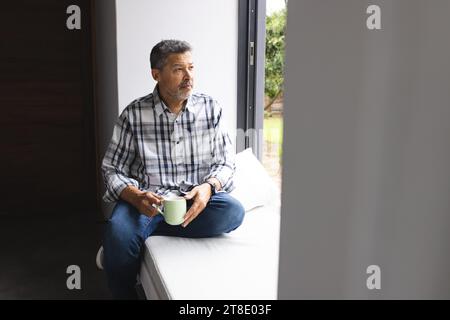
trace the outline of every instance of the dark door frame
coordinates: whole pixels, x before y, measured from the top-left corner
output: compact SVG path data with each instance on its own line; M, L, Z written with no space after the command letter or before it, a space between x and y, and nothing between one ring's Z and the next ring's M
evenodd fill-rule
M264 100L265 58L265 34L266 0L239 0L238 27L239 36L238 41L237 110L237 136L236 143L238 152L248 148L252 148L254 153L260 160L262 159L263 137Z

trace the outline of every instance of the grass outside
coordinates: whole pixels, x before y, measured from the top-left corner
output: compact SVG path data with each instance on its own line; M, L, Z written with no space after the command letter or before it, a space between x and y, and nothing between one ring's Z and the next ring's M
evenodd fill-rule
M281 164L282 149L283 137L283 120L282 115L274 115L271 117L264 117L264 148L262 163L268 173L272 178L278 186L281 191L281 175L282 171Z
M264 142L273 148L275 147L278 148L278 155L280 159L282 154L283 132L283 119L281 115L275 115L271 117L264 117Z

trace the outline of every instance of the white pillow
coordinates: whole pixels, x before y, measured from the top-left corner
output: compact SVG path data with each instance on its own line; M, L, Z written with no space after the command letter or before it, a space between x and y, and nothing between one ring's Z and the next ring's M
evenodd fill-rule
M233 180L234 180L235 189L229 194L241 202L246 212L254 208L275 203L279 203L279 190L272 178L268 174L263 166L260 162L254 155L251 148L249 148L237 154L235 158L236 169Z

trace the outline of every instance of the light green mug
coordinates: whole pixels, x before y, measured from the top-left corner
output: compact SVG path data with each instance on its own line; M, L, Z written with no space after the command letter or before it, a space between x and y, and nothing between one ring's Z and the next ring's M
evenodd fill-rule
M184 216L186 213L187 207L186 203L186 199L182 197L173 197L164 199L163 203L160 207L153 205L157 210L161 214L162 214L166 222L171 225L181 225L184 221Z

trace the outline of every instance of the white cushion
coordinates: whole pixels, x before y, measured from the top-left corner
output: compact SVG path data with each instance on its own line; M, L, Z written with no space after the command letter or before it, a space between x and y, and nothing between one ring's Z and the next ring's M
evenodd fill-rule
M148 299L187 299L218 300L277 299L279 244L279 226L280 220L279 207L265 206L255 209L256 214L246 215L243 223L239 228L232 232L219 237L198 239L160 236L150 236L145 243L145 252L140 274L140 280Z
M279 205L280 192L273 179L269 175L259 160L254 155L251 148L250 148L236 154L235 161L236 167L236 171L234 175L234 179L235 189L229 194L241 202L246 212L254 208L261 206L274 204Z

